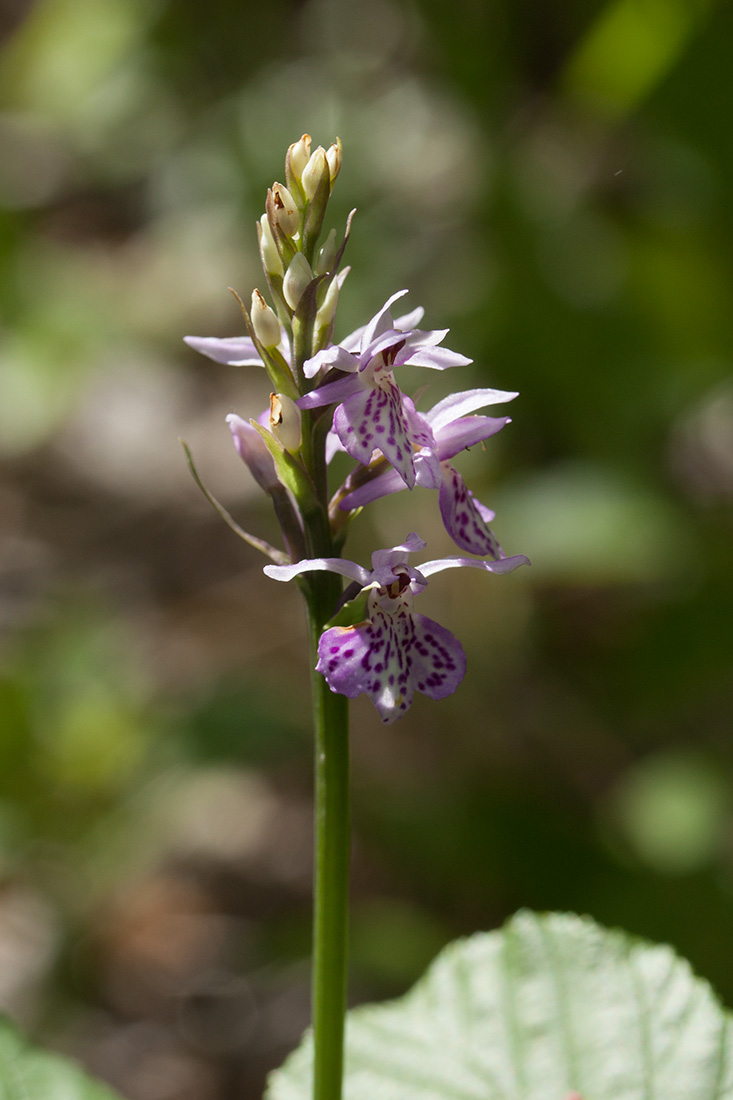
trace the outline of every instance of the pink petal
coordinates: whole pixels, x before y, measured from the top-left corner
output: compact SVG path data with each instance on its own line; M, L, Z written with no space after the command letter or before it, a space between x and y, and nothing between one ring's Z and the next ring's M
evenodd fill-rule
M513 392L484 388L469 390L451 394L439 402L430 410L424 414L435 433L439 432L452 422L477 410L484 407L513 400L518 394Z
M385 304L365 327L362 335L361 344L362 350L366 349L379 336L387 330L395 327L390 312L390 308L393 303L408 293L407 289L394 293Z
M466 567L471 567L496 574L505 574L511 572L522 565L531 565L530 560L524 555L515 555L508 557L504 557L497 561L491 561L454 557L435 559L420 565L420 571L426 577L449 568Z
M462 549L470 553L497 559L504 556L499 544L476 506L475 500L458 471L448 463L443 463L443 481L439 494L439 505L445 526L453 541Z
M457 419L440 430L436 430L437 448L441 461L452 458L462 450L485 440L499 431L512 420L508 417L496 418L476 415Z
M434 699L443 698L456 690L465 673L465 655L460 644L448 630L422 615L412 616L404 607L394 616L374 606L371 620L346 628L337 627L324 632L319 641L317 670L324 675L332 691L354 698L362 693L369 696L385 724L390 724L405 713L411 704L415 689Z
M183 341L193 349L213 360L222 364L238 366L256 365L264 367L264 363L257 352L252 340L248 337L239 337L225 338L186 336Z
M415 634L413 660L411 674L415 689L433 699L441 699L454 692L462 681L466 668L466 658L462 647L453 634L445 628L424 616L417 614L413 616Z
M333 426L347 451L356 461L368 466L375 449L379 449L388 461L399 473L406 485L411 489L415 484L415 473L412 448L402 402L402 394L398 387L389 377L383 377L378 384L353 395L336 409Z
M350 374L346 376L321 386L299 398L296 403L300 409L309 409L342 402L355 393L363 390L363 382L357 374Z
M363 586L370 584L370 572L356 563L344 559L334 558L317 558L315 559L305 559L290 565L276 566L265 566L263 570L269 577L283 582L288 581L304 572L313 571L328 571L337 573L357 582Z

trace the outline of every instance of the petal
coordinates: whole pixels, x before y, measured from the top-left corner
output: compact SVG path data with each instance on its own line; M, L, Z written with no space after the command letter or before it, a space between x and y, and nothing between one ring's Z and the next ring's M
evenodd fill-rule
M185 336L183 341L190 347L213 360L223 364L237 366L245 366L250 365L265 366L256 349L253 342L249 337L218 338L209 337Z
M403 394L402 404L408 426L411 441L418 447L437 450L435 438L431 426L423 414L416 411L413 400Z
M273 459L261 437L253 426L235 414L229 414L226 419L233 437L234 444L238 453L249 469L258 484L268 492L281 487Z
M443 479L439 495L439 506L446 529L455 543L462 549L470 553L497 559L504 557L501 547L476 506L474 496L467 488L463 479L457 470L448 463L442 463Z
M448 630L424 616L411 614L403 607L393 616L375 605L369 620L351 627L336 627L324 632L319 642L317 670L324 675L332 691L354 698L363 693L369 696L385 724L390 724L405 713L411 704L415 689L434 699L443 698L456 690L465 673L465 655L460 644Z
M416 477L407 423L402 404L402 393L390 377L382 377L378 384L353 395L336 409L333 426L347 451L355 460L366 466L370 461L376 447L397 471L410 489L414 486Z
M317 670L323 674L332 691L353 698L367 693L385 724L389 724L405 713L411 704L413 691L409 683L409 671L404 650L396 631L393 618L377 609L371 619L351 627L335 627L324 632L319 641Z
M504 391L488 388L469 390L451 394L436 404L431 410L424 414L436 434L459 417L465 416L483 407L512 400L519 395L515 392Z
M377 550L372 553L372 570L371 579L380 585L387 586L393 582L397 574L396 566L400 566L400 571L406 574L419 585L424 587L427 582L418 569L407 565L407 555L424 549L427 544L420 536L413 532L408 535L404 543L398 546L388 549Z
M428 367L433 369L442 370L456 366L463 366L471 364L473 360L460 354L441 347L427 347L415 349L403 362L418 366Z
M415 349L438 345L448 334L450 330L446 328L441 330L424 330L414 329L409 332L406 339L406 347L409 349Z
M376 500L404 489L405 483L400 474L393 468L388 468L385 472L372 479L351 492L340 501L339 508L347 511L362 507Z
M413 618L415 634L414 641L415 650L411 672L414 686L417 690L433 699L440 699L454 693L464 677L466 668L466 658L462 646L451 632L427 617L417 614Z
M462 450L481 442L495 434L512 421L510 417L497 418L482 416L468 416L459 419L448 425L436 433L437 449L441 461L452 458Z
M308 409L324 406L344 401L355 393L363 390L364 384L361 378L357 375L352 374L316 388L296 401L299 408Z
M359 367L359 360L342 347L336 344L317 353L311 358L305 361L303 368L303 372L306 378L313 378L323 367L330 368L335 368L349 373L357 371Z
M399 359L400 350L405 342L405 334L390 327L382 333L369 344L365 345L360 356L360 370L363 371L371 365L379 367L384 365L386 354L396 345L398 349L386 360L390 363Z
M329 465L337 453L344 453L343 445L334 431L331 428L326 435L325 452L326 464Z
M400 331L406 332L411 330L420 323L424 315L424 311L423 307L416 307L415 309L401 316L394 320L394 328Z
M270 578L282 581L289 581L301 573L309 571L329 571L337 573L357 582L363 586L368 585L371 579L369 571L355 563L344 559L332 558L317 558L315 559L304 559L291 565L275 566L265 566L264 571Z
M408 293L407 288L392 295L378 312L366 325L362 334L361 345L362 350L366 349L378 337L384 332L395 327L389 310L393 303Z
M503 574L508 573L522 565L531 565L530 560L524 555L515 555L495 561L454 557L433 560L420 564L420 570L425 577L449 568L464 567L470 567L497 574Z

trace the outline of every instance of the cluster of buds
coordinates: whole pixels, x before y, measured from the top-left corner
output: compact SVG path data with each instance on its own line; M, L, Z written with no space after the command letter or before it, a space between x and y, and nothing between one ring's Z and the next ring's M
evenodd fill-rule
M513 400L517 393L483 388L456 392L422 413L401 389L394 373L407 364L440 371L472 362L442 346L447 330L421 330L421 308L394 318L392 308L408 291L394 293L367 324L334 343L334 325L338 298L349 268L340 268L354 212L349 215L340 245L332 228L319 247L329 197L341 166L341 143L311 151L311 136L305 135L287 150L284 185L276 182L267 192L266 211L258 224L259 248L271 306L259 289L253 290L250 311L239 298L248 336L227 339L186 337L187 344L221 364L265 366L273 389L268 410L249 422L233 414L227 417L236 448L257 482L271 498L283 533L283 550L236 530L272 560L264 573L282 581L327 570L352 581L321 634L317 667L333 691L351 697L368 694L384 722L390 723L407 711L416 690L436 700L454 692L465 672L465 657L459 643L447 629L412 611L414 597L424 590L429 574L463 565L499 575L529 562L525 555L506 556L489 526L494 514L472 494L452 460L463 450L496 434L510 419L477 414L479 410ZM440 513L454 544L473 557L447 557L411 567L407 557L426 545L414 532L397 546L373 553L371 571L340 556L350 520L367 504L386 495L418 486L437 490ZM339 450L350 456L355 465L338 487L329 486L329 465Z

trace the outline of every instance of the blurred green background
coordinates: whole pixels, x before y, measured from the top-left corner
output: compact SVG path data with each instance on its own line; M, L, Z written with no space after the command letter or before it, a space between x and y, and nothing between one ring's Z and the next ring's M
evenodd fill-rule
M527 552L534 566L502 579L450 571L434 581L421 606L463 639L470 670L458 695L437 705L420 697L402 723L384 729L363 698L353 705L354 866L351 994L354 1001L399 995L449 938L497 925L517 907L572 909L677 947L733 1004L733 824L731 504L733 493L731 6L702 0L439 2L309 0L253 6L222 0L7 0L0 20L0 1005L42 1042L78 1056L133 1100L246 1100L260 1096L265 1075L296 1042L308 1018L311 791L305 636L297 590L263 579L260 559L223 526L191 482L177 438L186 437L205 481L247 528L274 539L274 526L231 446L225 414L255 415L267 400L263 377L201 360L181 343L183 333L234 335L242 330L228 285L246 297L259 281L254 225L289 144L306 131L326 146L339 134L345 154L328 221L341 231L348 209L357 206L337 331L347 333L405 285L431 327L451 326L448 346L473 357L474 366L431 381L436 399L448 385L519 389L511 427L459 461L470 486L497 511L496 531L508 553ZM431 493L382 501L356 522L348 554L360 559L418 529L434 557L450 550Z

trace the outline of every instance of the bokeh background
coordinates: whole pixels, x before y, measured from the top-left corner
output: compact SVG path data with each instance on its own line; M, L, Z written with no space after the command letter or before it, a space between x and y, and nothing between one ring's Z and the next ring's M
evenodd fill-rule
M37 1040L78 1057L132 1100L247 1100L260 1096L267 1071L295 1044L308 1019L311 775L305 635L297 590L262 578L261 560L225 528L192 483L177 438L192 446L202 478L247 528L274 539L275 528L231 446L224 415L254 415L267 400L263 377L199 359L180 342L184 333L236 335L242 328L228 285L246 297L259 281L254 225L289 144L306 131L326 146L339 134L346 154L328 217L338 229L357 206L338 331L350 332L402 286L474 366L432 381L428 401L453 384L519 389L511 427L460 461L469 485L498 512L495 528L508 553L527 552L534 565L504 579L452 571L434 579L421 607L463 639L470 671L458 695L437 705L418 698L407 719L386 730L363 699L353 705L354 864L351 995L354 1002L401 994L451 937L497 926L519 906L574 910L676 946L733 1004L733 742L731 503L733 499L731 5L700 0L524 0L518 3L311 0L248 5L226 0L5 0L0 10L0 1004ZM360 559L418 529L433 557L450 550L431 493L382 501L357 520L348 549Z

